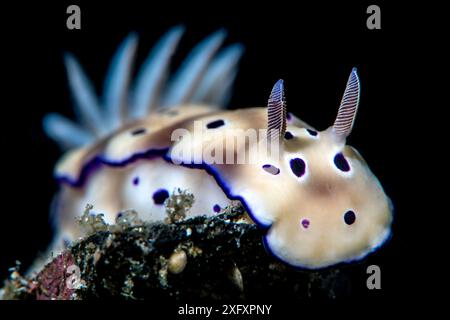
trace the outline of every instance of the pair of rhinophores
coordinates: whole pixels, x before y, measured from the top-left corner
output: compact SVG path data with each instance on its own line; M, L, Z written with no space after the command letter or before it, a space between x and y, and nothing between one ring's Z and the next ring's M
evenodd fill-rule
M131 81L132 64L137 45L137 38L133 33L126 38L113 58L104 86L104 95L99 99L81 67L70 54L65 57L69 83L80 122L77 124L57 114L49 114L44 121L44 127L48 135L68 150L56 166L55 173L60 185L56 208L57 242L63 239L75 240L79 235L75 217L81 214L88 203L94 205L94 212L103 213L107 222L113 223L118 213L124 210L135 209L145 221L163 220L165 216L164 201L175 188L185 189L194 194L195 200L190 215L214 215L235 200L241 201L254 222L265 229L264 244L273 255L293 266L313 269L360 259L380 246L389 237L392 218L392 207L380 184L358 152L346 144L346 138L351 132L359 101L360 85L356 69L352 69L334 124L324 131L318 131L286 111L282 80L278 81L273 88L267 107L222 111L221 107L227 103L237 71L237 63L244 49L238 44L219 50L225 36L223 31L216 32L195 47L173 77L168 79L170 59L184 30L180 27L175 27L164 35L155 46L137 73L136 81ZM203 120L203 137L225 129L268 129L267 139L279 138L279 157L270 157L251 164L193 164L184 158L180 166L173 163L170 150L183 141L171 141L171 133L180 127L192 131L196 120ZM198 148L207 147L207 140L195 143Z

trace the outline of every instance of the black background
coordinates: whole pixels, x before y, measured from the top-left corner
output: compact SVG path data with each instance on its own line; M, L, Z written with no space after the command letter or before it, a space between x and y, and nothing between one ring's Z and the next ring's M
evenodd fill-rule
M420 52L428 38L420 27L420 20L404 6L395 7L378 1L382 12L382 30L367 30L366 25L368 2L342 4L301 2L296 6L273 2L219 2L215 3L147 1L143 3L132 1L118 3L78 1L56 1L52 3L27 4L20 3L2 8L3 39L1 67L2 79L2 162L3 174L0 256L0 279L7 277L7 270L17 258L26 267L40 250L44 250L52 237L48 215L51 199L58 187L52 178L52 169L60 154L59 148L42 133L41 120L46 113L54 111L73 117L62 56L66 50L75 54L100 92L109 60L119 44L130 31L137 31L140 38L137 60L138 66L158 38L171 27L180 23L186 25L186 31L173 62L175 68L193 46L212 32L223 27L228 31L227 44L239 42L246 46L230 107L234 108L264 105L274 82L280 78L285 80L288 110L320 130L332 125L350 70L354 66L358 67L362 88L360 106L354 128L348 142L359 150L392 199L396 210L392 240L371 259L382 267L384 288L379 293L367 294L394 301L400 295L424 293L413 285L425 272L426 259L421 259L424 234L417 237L417 227L422 226L420 208L409 188L414 182L414 168L410 161L412 138L409 129L417 123L412 117L419 113L420 104L416 99L418 89L414 79L422 69ZM81 30L67 30L66 25L66 9L69 4L78 4L81 8Z

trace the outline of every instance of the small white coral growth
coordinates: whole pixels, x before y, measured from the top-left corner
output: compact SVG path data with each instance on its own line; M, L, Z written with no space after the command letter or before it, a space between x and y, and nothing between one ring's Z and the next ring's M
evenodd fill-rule
M80 226L83 233L87 236L91 235L98 231L104 231L108 230L108 224L103 220L103 214L95 214L91 213L92 208L93 210L93 205L87 204L83 213L78 219L79 226Z
M194 195L190 193L186 190L182 190L179 188L174 190L170 197L165 200L164 205L166 206L166 210L167 216L165 220L166 223L171 223L182 220L184 219L189 211L192 207L194 203Z

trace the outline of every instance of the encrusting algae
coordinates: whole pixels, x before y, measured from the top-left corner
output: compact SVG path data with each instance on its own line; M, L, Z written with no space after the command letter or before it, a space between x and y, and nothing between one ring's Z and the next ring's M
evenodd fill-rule
M293 270L267 254L260 240L263 235L254 223L247 223L246 211L239 204L223 208L221 213L212 217L202 216L178 220L172 223L142 223L136 212L129 210L118 216L115 224L109 225L104 222L101 215L92 216L92 206L88 206L79 221L86 235L75 242L35 274L26 277L19 274L17 267L13 270L3 289L2 299L151 299L177 301L230 301L287 296L299 300L309 299L313 295L335 298L346 294L346 269L340 268L311 273ZM176 190L167 203L176 203L182 212L188 209L194 198L188 192ZM354 265L353 269L364 271L362 266ZM74 284L68 288L67 283Z

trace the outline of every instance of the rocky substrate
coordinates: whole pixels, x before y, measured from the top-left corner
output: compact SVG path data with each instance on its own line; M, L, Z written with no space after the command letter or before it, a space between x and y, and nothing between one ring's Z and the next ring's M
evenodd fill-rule
M303 300L315 297L331 299L348 295L356 278L360 282L364 266L360 264L335 267L319 271L296 270L285 265L269 255L262 244L263 232L249 220L241 205L227 207L214 217L201 216L184 220L183 214L169 216L167 221L159 223L143 223L134 212L125 212L114 225L106 225L101 218L90 215L88 211L79 219L88 234L55 257L34 276L24 277L14 267L2 291L4 299L152 299L159 301L193 302L259 301L273 298L295 300Z

